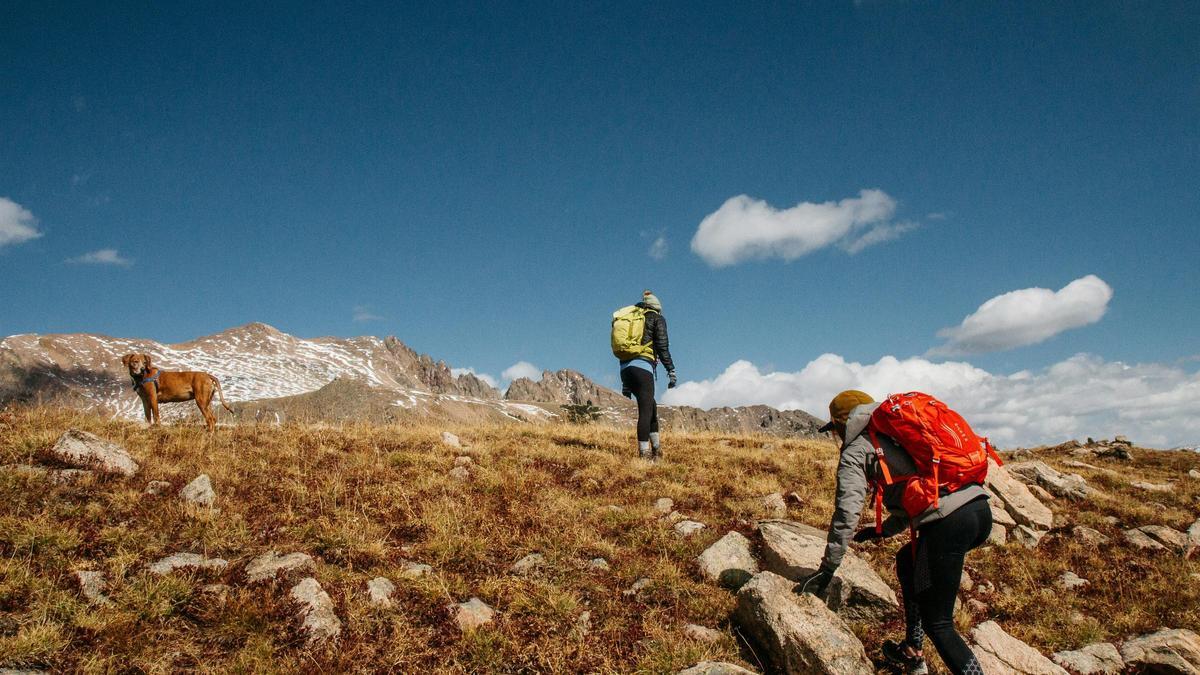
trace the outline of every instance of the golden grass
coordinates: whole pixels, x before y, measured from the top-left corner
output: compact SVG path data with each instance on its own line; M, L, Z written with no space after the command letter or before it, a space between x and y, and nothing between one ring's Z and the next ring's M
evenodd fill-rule
M632 458L630 432L598 426L499 426L454 428L469 447L460 451L440 443L441 425L229 427L211 437L198 426L157 428L37 407L0 414L0 465L37 462L66 427L82 428L125 445L143 466L138 476L56 485L36 476L0 468L0 666L28 666L70 671L413 672L673 672L705 658L756 665L728 622L735 598L701 578L693 560L707 545L733 528L750 535L767 493L796 491L805 501L789 517L824 528L832 506L835 449L828 442L704 434L666 434L668 461L654 466ZM1152 481L1178 480L1176 493L1148 496L1128 486L1128 465L1103 459L1090 462L1119 473L1083 472L1106 496L1083 504L1052 503L1060 522L1090 524L1114 539L1104 550L1087 549L1067 535L1048 538L1033 554L1015 545L975 552L967 560L973 579L992 583L996 593L967 592L990 605L989 617L959 616L963 625L990 617L1046 652L1169 626L1200 629L1200 590L1197 562L1131 550L1120 540L1120 527L1157 523L1184 529L1195 517L1200 482L1185 476L1200 460L1192 455L1138 452L1137 476ZM307 552L319 561L314 575L333 599L344 630L336 646L307 650L287 594L289 581L247 587L242 569L250 558L269 549ZM148 574L146 564L177 551L227 558L231 565L222 573ZM452 621L446 605L478 596L498 611L496 623L464 635ZM693 538L681 539L653 509L655 499L671 496L679 511L709 526ZM199 473L208 473L219 496L214 510L185 505L173 494ZM90 606L79 594L72 571L98 569L108 577L110 606ZM396 582L395 608L379 610L366 601L365 582L380 575ZM886 626L855 626L871 653L900 626L899 614ZM890 582L895 541L862 548ZM726 634L717 644L701 644L682 635L686 622L716 627ZM534 551L548 560L538 574L518 577L507 572L513 562ZM1086 590L1063 594L1052 583L1067 568L1092 581ZM447 475L458 455L472 456L471 479L461 482ZM399 573L406 560L430 564L434 574L409 580ZM173 493L160 498L142 494L148 480L170 481ZM643 576L653 583L633 598L621 593ZM226 598L200 590L212 582L232 585ZM585 564L596 556L608 559L612 570L596 571Z

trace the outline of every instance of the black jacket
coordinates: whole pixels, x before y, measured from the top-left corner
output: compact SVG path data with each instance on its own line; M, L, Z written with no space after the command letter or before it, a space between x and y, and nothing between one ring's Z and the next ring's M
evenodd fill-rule
M656 358L661 361L668 374L675 371L669 349L669 343L666 320L658 311L650 310L645 317L645 324L642 344L652 344ZM646 306L639 303L640 308ZM654 363L654 360L646 359Z

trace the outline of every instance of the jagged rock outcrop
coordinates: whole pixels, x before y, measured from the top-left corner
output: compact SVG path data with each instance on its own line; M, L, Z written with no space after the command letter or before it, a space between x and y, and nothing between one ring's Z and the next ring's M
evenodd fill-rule
M986 489L991 493L992 497L1015 521L1019 525L1023 525L1033 530L1047 531L1053 526L1053 512L1035 497L1026 485L1012 476L1005 467L999 466L993 461L989 460L989 469L985 484ZM1015 527L1009 534L1019 535ZM995 527L1004 527L996 520ZM1025 536L1022 541L1029 540Z
M1095 643L1084 647L1078 650L1058 652L1052 655L1052 660L1057 664L1070 672L1079 675L1116 675L1123 672L1125 665L1120 653L1112 643Z
M1197 675L1200 671L1200 636L1190 630L1182 629L1164 629L1154 633L1141 636L1128 641L1122 646L1121 653L1126 665L1138 672L1160 673L1166 675Z
M1084 478L1077 474L1065 474L1060 472L1041 461L1036 460L1005 465L1009 473L1028 483L1040 486L1055 496L1076 500L1086 499L1093 491Z
M505 400L546 403L559 405L568 404L583 404L588 402L601 407L623 407L633 405L630 401L617 392L595 383L579 372L567 369L556 371L544 371L540 380L536 382L528 378L518 378L511 383L504 396Z

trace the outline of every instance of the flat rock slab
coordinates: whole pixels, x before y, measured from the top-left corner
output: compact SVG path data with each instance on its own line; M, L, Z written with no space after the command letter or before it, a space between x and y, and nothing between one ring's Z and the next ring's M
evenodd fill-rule
M215 570L222 570L229 564L226 560L219 558L210 558L194 553L178 553L165 557L149 565L147 569L154 574L165 575L180 569Z
M744 585L738 593L734 618L741 629L761 646L775 671L790 674L870 674L875 672L872 662L868 659L862 644L840 617L834 613L816 596L792 593L793 582L771 572L761 572Z
M734 664L723 662L704 661L696 664L679 672L677 675L756 675L755 672Z
M1027 644L1009 635L995 621L988 621L974 627L971 632L971 636L975 643L974 650L986 673L999 672L1017 673L1024 675L1068 675L1067 671Z
M98 472L132 476L138 472L139 466L124 447L101 438L91 433L75 429L70 429L62 434L48 453L54 459L73 468L94 470Z
M1078 650L1058 652L1051 657L1054 662L1068 671L1081 675L1116 675L1123 672L1125 664L1117 648L1112 643L1096 643L1082 648Z
M306 577L290 590L290 596L300 607L300 615L302 619L302 630L307 636L309 646L334 640L339 637L341 630L341 622L335 614L333 602L314 577Z
M459 628L465 632L476 629L493 621L496 613L493 609L477 597L473 597L467 601L450 605L450 610Z
M1072 531L1076 538L1082 543L1092 546L1098 546L1110 543L1110 538L1098 531L1092 528L1084 526L1076 526Z
M1075 474L1065 474L1053 468L1041 461L1037 460L1006 465L1009 472L1018 478L1039 486L1053 495L1073 500L1079 500L1086 499L1093 491L1082 476Z
M271 580L279 573L288 573L301 570L310 571L315 569L315 563L310 555L300 552L296 552L281 556L273 550L262 554L252 559L246 568L247 582L251 584Z
M521 576L527 575L536 571L545 565L546 561L543 555L539 553L532 553L523 557L510 567L510 573Z
M989 469L985 484L988 490L999 499L1004 508L1018 523L1044 530L1050 529L1053 524L1053 513L1032 494L1026 485L1009 474L1005 467L1000 466L989 459Z
M1149 525L1136 528L1167 548L1182 554L1186 553L1189 547L1188 542L1189 538L1187 534L1162 525Z
M418 578L432 573L432 567L427 564L418 563L410 561L406 561L401 564L401 575L407 578Z
M880 620L899 607L895 593L879 576L869 564L851 551L847 552L827 591L826 598L829 608L852 620ZM792 521L772 520L760 522L759 529L764 541L762 552L763 568L796 583L818 570L826 545L826 534L813 527Z
M210 477L206 474L201 474L182 488L179 494L180 498L189 503L200 506L211 507L216 499L216 494L213 489Z
M705 578L727 588L737 589L759 571L758 565L751 552L751 541L737 531L731 531L715 542L696 558L701 572Z
M393 603L391 598L396 589L395 584L385 577L377 577L367 582L367 591L369 599L371 605L379 607L391 607Z
M1182 629L1164 629L1154 633L1141 636L1127 641L1121 649L1121 654L1127 666L1138 672L1149 672L1163 674L1195 675L1200 672L1200 636L1190 630Z
M1133 481L1130 485L1135 488L1150 492L1169 493L1174 492L1175 488L1172 484L1156 484L1144 481Z
M691 520L683 520L675 524L674 529L679 536L686 537L690 536L702 530L706 527L703 523Z
M1123 536L1128 543L1140 549L1154 551L1165 550L1165 547L1159 542L1138 528L1123 531Z

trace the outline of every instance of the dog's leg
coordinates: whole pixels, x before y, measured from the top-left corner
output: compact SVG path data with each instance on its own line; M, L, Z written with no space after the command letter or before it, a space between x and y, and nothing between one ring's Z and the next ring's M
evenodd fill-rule
M215 433L216 419L211 407L212 391L208 388L197 388L195 399L196 403L204 417L209 433Z
M152 387L146 387L146 395L152 415L153 419L151 423L154 427L160 425L160 415L156 389Z
M152 425L153 418L151 406L149 398L144 391L139 391L140 397L143 404L144 414L147 424Z

